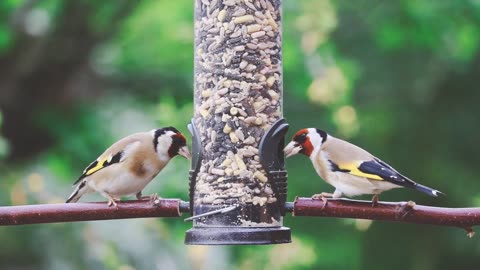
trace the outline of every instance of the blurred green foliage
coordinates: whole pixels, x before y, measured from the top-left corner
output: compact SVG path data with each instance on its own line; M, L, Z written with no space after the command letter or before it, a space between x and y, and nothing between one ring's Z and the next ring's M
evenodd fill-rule
M8 153L8 147L9 147L7 142L5 138L0 135L0 160L4 158ZM0 111L0 127L2 126L3 118L3 117Z
M480 185L476 178L479 161L478 148L480 91L475 90L480 72L479 36L480 26L480 1L439 1L417 0L382 1L284 0L284 114L291 125L291 133L303 127L318 127L363 146L414 179L445 192L448 196L434 199L406 190L395 190L382 195L383 200L414 200L418 203L453 207L480 206ZM4 205L62 202L71 191L71 185L86 165L115 140L131 133L173 124L183 132L192 115L193 41L193 2L188 0L166 1L130 1L2 0L0 6L0 202ZM461 229L364 221L293 217L287 216L284 223L292 229L293 243L288 245L236 247L188 247L183 245L184 232L191 226L180 219L150 219L8 227L0 227L0 269L7 269L306 269L478 269L480 246L476 240L467 239ZM333 189L319 179L306 157L295 157L288 160L290 199ZM163 197L187 198L187 160L176 159L145 189L145 194L157 192ZM104 200L98 195L91 195L82 200Z

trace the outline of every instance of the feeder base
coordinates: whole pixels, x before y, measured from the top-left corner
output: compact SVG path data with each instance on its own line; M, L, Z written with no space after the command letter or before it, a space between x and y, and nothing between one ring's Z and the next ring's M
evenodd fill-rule
M291 243L291 233L289 228L285 227L264 227L260 228L258 227L254 228L250 227L197 227L186 231L185 244L190 245L261 245L276 244Z

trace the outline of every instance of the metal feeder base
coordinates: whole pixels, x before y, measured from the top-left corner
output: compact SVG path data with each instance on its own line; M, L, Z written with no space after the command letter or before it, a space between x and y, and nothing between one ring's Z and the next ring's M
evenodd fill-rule
M284 227L252 228L254 227L197 227L186 231L185 244L190 245L263 245L274 244L291 243L291 235L290 228Z

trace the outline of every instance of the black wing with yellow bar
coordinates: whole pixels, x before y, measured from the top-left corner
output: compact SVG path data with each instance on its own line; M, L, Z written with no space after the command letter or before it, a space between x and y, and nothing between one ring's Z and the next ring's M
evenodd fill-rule
M113 164L118 163L122 160L123 151L120 151L113 155L109 155L105 157L100 158L91 163L84 171L82 175L79 178L74 184L75 185L79 182L86 177L91 175L100 170L109 166Z
M362 173L374 175L379 177L386 181L405 187L409 186L410 187L416 185L416 183L408 178L397 172L396 170L386 163L378 159L375 159L370 161L362 162L358 168Z

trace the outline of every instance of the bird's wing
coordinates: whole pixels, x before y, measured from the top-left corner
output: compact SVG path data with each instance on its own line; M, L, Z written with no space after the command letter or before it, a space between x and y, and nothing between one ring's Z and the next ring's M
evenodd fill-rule
M357 161L349 163L343 163L337 164L331 161L330 160L332 170L346 173L361 177L367 178L371 180L386 181L390 182L397 185L404 186L411 186L416 184L415 182L397 172L396 170L386 163L376 158L368 161Z
M107 167L113 164L118 163L124 160L122 158L124 154L124 151L120 151L118 152L113 154L109 154L100 156L97 160L93 161L83 172L83 173L74 184L75 185L79 182L86 177L91 175L98 171Z
M98 171L107 167L114 164L122 162L140 145L140 141L143 134L141 133L137 133L124 138L118 141L107 149L103 154L94 161L84 170L82 175L79 178L74 184L75 185L80 182L84 178L93 174Z

